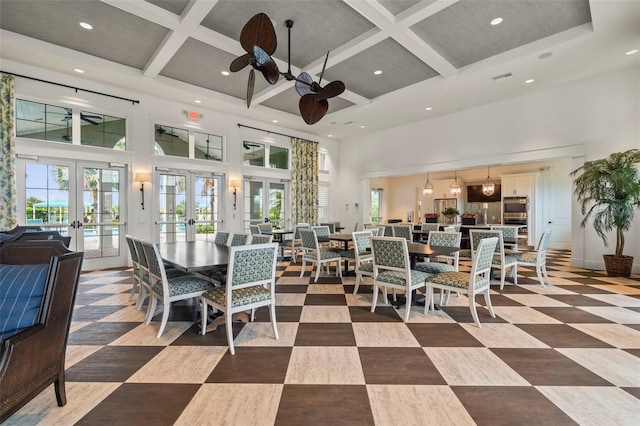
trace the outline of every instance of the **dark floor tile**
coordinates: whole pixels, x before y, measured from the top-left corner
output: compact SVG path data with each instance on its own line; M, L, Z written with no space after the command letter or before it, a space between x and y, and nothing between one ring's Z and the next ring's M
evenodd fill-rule
M612 384L553 349L526 349L504 348L489 348L493 352L525 379L534 386L611 386Z
M288 425L375 425L365 385L285 385L281 397L275 424L279 426Z
M501 294L491 294L490 298L492 306L523 306L522 304L509 297L505 296ZM483 306L485 305L484 295L476 295L476 304ZM456 297L454 294L449 297Z
M191 304L184 304L177 302L179 303L172 303L169 314L168 321L185 321L190 322L199 321L199 312L195 305ZM163 314L163 310L157 308L155 314L152 319L152 321L157 322L161 322Z
M300 323L298 327L297 333L294 345L297 346L357 346L351 323Z
M635 397L635 398L640 399L640 387L624 387L620 389L622 389L624 390Z
M517 327L541 341L554 348L610 348L612 346L575 328L565 324L516 324Z
M165 348L161 346L105 346L91 355L72 366L66 370L66 382L123 382Z
M80 308L74 309L72 316L72 321L80 321L84 322L91 321L96 321L101 319L123 309L125 306L94 305L96 306L84 306ZM143 317L143 313L140 314L141 320Z
M307 294L305 300L305 305L343 306L347 305L346 299L344 294Z
M554 285L554 287L561 288L575 293L582 294L613 294L612 292L599 288L587 285ZM601 281L597 280L589 279L590 282L582 284L596 284L600 285L605 284ZM576 282L585 281L585 279L570 279ZM551 297L553 295L547 295Z
M625 351L640 358L640 349L624 349L624 351Z
M76 425L96 425L100 424L111 425L173 425L201 386L197 384L180 384L176 383L168 384L124 383L81 419Z
M548 294L547 297L551 298L570 305L575 307L580 306L614 306L610 304L581 294L577 295L554 295Z
M284 384L287 370L292 349L291 347L235 347L235 356L227 352L219 362L206 381L208 383L271 383ZM268 368L265 368L265 363L268 359Z
M103 300L114 295L113 293L78 293L76 296L75 305L89 305Z
M226 331L226 327L224 323L214 330L206 333L205 335L200 334L200 330L199 321L183 333L171 343L171 346L228 346ZM232 327L234 337L237 337L246 324L239 321L234 321Z
M84 284L81 282L79 282L77 293L78 295L86 293L92 291L94 291L99 288L107 284Z
M505 282L505 287L501 290L499 289L499 285L492 285L491 290L497 291L501 294L534 294L536 293L524 287L519 284L534 284L538 283L537 280L528 280L519 276L518 281L519 285L516 286L509 282Z
M127 333L140 325L140 323L134 322L94 322L69 334L68 340L68 344L73 345L105 345L111 343L116 339Z
M278 293L306 293L307 291L307 285L302 285L283 284L279 285L276 285L275 292Z
M452 386L452 390L464 406L467 411L478 425L516 425L533 424L550 426L555 425L568 425L577 424L559 408L533 387L515 386Z
M303 306L276 306L276 322L299 322L301 315ZM271 321L268 307L261 307L256 310L255 315L254 321L259 322L269 322Z
M373 285L369 284L362 284L362 282L359 286L358 292L357 294L363 295L372 294L373 290ZM353 291L355 287L355 284L346 284L345 286L344 284L345 293L348 294L353 294Z
M535 307L535 309L546 315L565 323L612 323L612 321L577 308L571 307Z
M474 323L469 307L457 306L456 307L450 306L445 306L440 308L448 315L457 322L462 323ZM501 318L496 314L496 318L492 318L489 313L487 309L481 306L476 306L479 319L481 323L505 323L506 321ZM455 298L455 295L450 296Z
M311 285L316 284L341 284L342 282L341 278L339 277L323 275L321 274L317 282L314 282L315 272L309 284ZM308 273L305 273L304 277L308 276Z
M628 309L638 312L640 312L640 307L626 307L626 309Z
M457 324L409 323L407 326L422 347L481 347L485 346L459 325Z
M300 275L300 271L291 270L287 270L283 272L281 276L286 277L299 277Z
M420 348L378 348L360 347L358 349L366 384L390 384L413 385L446 385L446 382L424 351ZM403 362L398 362L399 358Z
M352 322L401 322L402 320L393 306L377 306L374 312L372 314L370 307L366 306L350 306L349 310Z

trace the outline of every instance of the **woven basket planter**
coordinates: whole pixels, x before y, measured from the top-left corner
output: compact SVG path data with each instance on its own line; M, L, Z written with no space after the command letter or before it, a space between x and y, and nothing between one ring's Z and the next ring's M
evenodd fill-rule
M625 256L617 257L613 255L603 255L604 260L607 273L608 276L615 277L630 277L634 258L631 256Z

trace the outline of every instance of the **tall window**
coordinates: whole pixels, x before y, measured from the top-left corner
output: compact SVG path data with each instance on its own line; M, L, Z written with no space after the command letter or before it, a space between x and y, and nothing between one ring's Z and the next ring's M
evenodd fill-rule
M382 189L377 188L371 190L371 219L373 223L377 224L382 221Z
M319 160L318 165L319 171L329 171L328 158L328 153L326 152L321 151L317 154L319 155Z
M327 184L320 183L318 187L318 222L329 222L329 185Z

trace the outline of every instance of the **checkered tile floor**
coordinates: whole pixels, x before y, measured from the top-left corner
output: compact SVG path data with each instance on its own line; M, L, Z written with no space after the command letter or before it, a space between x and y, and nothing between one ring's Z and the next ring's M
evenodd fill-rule
M553 424L636 425L640 424L640 276L631 279L609 278L602 273L569 267L569 252L553 251L548 254L552 287L540 287L531 269L520 268L519 287L507 284L502 292L493 285L492 300L497 316L494 320L480 307L481 329L473 324L465 297L452 296L448 307L425 316L422 307L413 307L409 324L400 321L404 311L381 305L371 314L371 285L362 285L358 295L352 295L354 279L323 276L314 284L309 277L299 278L300 264L278 264L277 311L280 340L274 340L266 308L259 310L255 323L234 323L236 356L228 354L224 327L203 337L194 331L195 307L188 305L175 306L163 338L156 339L159 314L148 327L129 301L131 271L113 270L86 273L82 276L67 350L67 406L57 407L52 386L43 392L7 422L16 425L57 424L163 425L167 424L296 425Z

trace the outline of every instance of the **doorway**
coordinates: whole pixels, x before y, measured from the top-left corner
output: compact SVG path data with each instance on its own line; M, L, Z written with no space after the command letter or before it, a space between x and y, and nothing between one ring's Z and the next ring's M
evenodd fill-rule
M249 230L249 225L253 225L265 222L271 222L275 229L290 229L290 214L289 207L290 181L285 179L276 179L249 177L245 176L243 181L244 217L244 221L245 230Z

